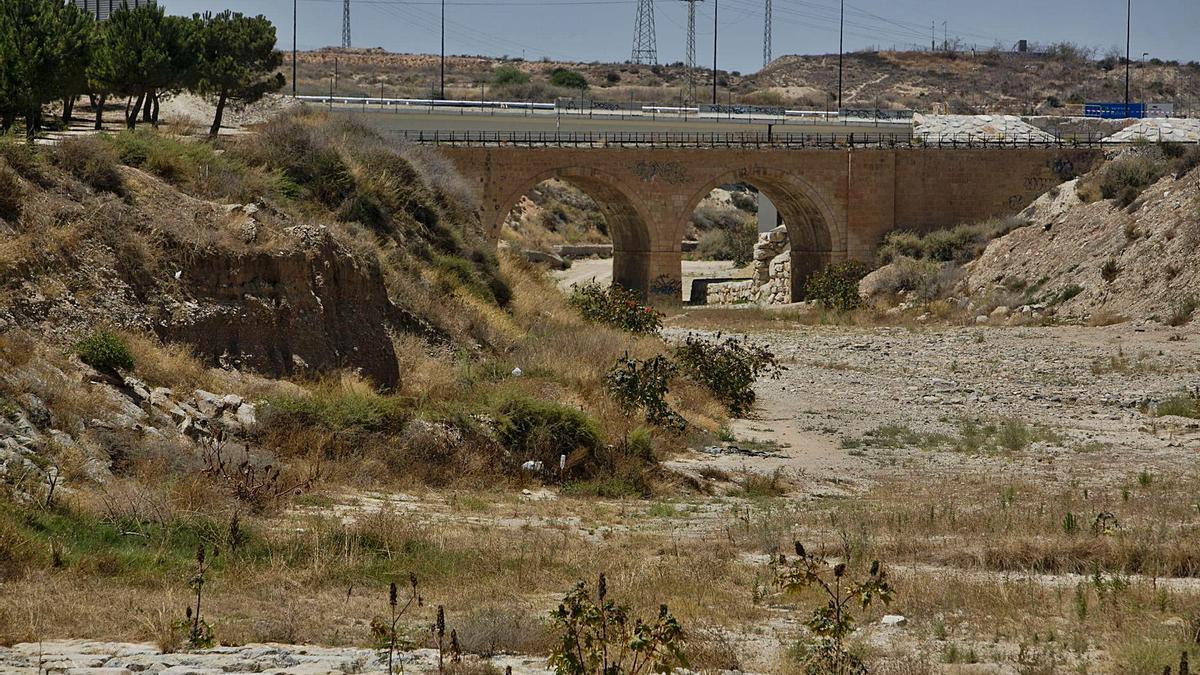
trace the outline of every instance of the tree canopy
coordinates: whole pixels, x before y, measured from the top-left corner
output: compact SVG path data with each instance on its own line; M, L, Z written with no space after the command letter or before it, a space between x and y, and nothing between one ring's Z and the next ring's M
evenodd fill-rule
M40 120L41 105L63 94L66 90L78 84L77 76L84 70L91 44L92 24L90 16L73 5L54 0L5 0L0 6L0 126L7 131L18 114L25 115L28 132L32 133Z
M122 6L105 21L96 23L90 14L63 0L3 0L0 4L0 131L6 131L23 115L31 137L40 126L43 105L61 99L64 121L69 122L74 99L86 93L98 99L96 129L100 128L104 96L127 97L125 123L133 129L139 117L156 123L159 97L186 89L210 99L217 105L211 133L218 132L226 105L252 103L284 85L283 75L278 72L283 56L275 50L276 30L264 16L249 17L229 11L184 17L168 15L159 5Z
M227 10L216 14L207 13L193 16L194 27L189 44L196 60L191 76L190 89L197 94L216 100L216 111L210 134L214 136L218 133L226 104L231 100L244 104L255 102L268 92L276 91L284 85L284 76L276 71L282 63L282 55L275 50L276 38L275 26L263 16L248 17Z
M136 101L126 113L126 125L134 129L138 114L147 97L182 88L187 83L194 61L188 45L194 26L191 20L181 17L165 15L163 8L154 4L116 10L100 27L97 49L91 64L91 76L102 88Z

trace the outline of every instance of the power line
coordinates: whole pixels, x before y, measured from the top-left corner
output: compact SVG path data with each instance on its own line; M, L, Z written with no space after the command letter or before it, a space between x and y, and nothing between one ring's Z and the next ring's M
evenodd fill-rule
M639 0L635 16L634 35L631 59L632 63L639 64L657 64L656 34L654 16L653 0Z

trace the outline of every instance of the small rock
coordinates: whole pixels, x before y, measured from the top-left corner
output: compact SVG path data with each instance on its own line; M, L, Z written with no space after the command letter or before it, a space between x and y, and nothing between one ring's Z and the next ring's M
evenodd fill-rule
M227 394L222 399L223 407L233 410L237 410L242 405L243 401L242 397L236 394Z
M198 388L194 393L194 399L197 405L197 408L202 415L207 418L215 417L220 411L223 406L223 402L222 398L212 393Z
M236 408L236 419L243 428L248 428L256 424L256 411L254 405L247 403L243 403Z
M883 616L880 621L881 625L890 626L901 626L907 624L907 619L902 615L897 615L889 614Z
M150 391L149 399L152 406L162 408L169 409L175 405L171 399L173 392L171 389L164 387L156 387Z
M978 315L975 320L976 324L986 324L988 321L988 317L985 315Z

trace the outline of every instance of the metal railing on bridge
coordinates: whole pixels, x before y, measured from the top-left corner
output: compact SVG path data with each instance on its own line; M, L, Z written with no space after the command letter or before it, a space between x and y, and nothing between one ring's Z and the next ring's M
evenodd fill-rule
M850 148L1036 148L1059 147L1097 147L1101 145L1101 137L1048 138L1044 136L1007 137L991 139L968 134L929 136L900 136L893 134L849 133L684 132L541 132L519 131L421 131L397 130L392 132L397 138L411 143L429 145L501 147L573 147L692 148L791 149Z

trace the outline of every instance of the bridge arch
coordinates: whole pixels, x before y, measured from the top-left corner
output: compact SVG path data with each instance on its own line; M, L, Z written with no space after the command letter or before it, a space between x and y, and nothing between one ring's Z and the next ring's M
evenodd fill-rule
M752 186L768 198L779 212L787 229L790 244L791 272L791 298L801 298L804 283L808 276L832 262L845 259L847 249L846 224L823 194L802 177L796 174L765 167L743 167L728 170L703 182L688 198L684 222L702 199L719 186L739 183ZM682 236L682 222L679 230Z
M542 171L513 182L498 203L494 230L498 233L500 225L521 199L543 181L557 179L567 183L587 194L598 206L605 219L613 245L613 282L630 289L645 293L651 284L650 253L652 247L651 220L644 211L639 200L627 193L614 176L590 167L564 166Z

